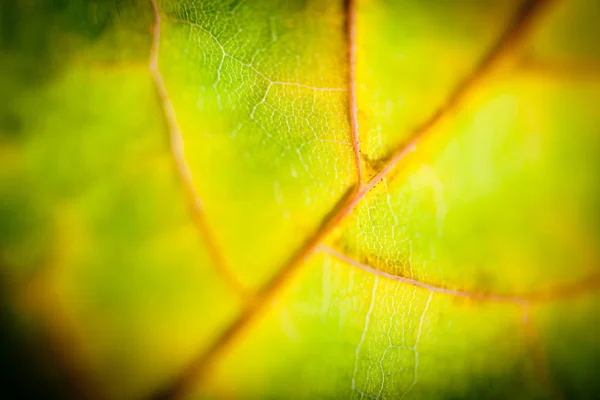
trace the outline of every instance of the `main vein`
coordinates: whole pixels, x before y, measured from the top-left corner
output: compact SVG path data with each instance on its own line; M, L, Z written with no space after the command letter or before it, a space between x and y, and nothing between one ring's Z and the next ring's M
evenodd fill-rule
M202 202L196 190L193 177L185 156L183 136L177 120L175 109L169 97L165 83L159 68L159 55L161 28L161 18L158 6L157 0L151 0L154 16L154 23L152 33L152 40L149 67L161 105L163 116L169 132L172 157L174 161L179 179L182 185L194 223L204 241L213 265L218 274L236 294L243 298L246 298L246 290L232 273L209 226Z
M367 184L359 181L355 188L347 193L324 219L320 226L298 251L294 253L270 280L266 282L236 319L226 328L210 347L196 356L175 378L171 383L152 395L151 400L171 400L181 398L202 378L213 361L219 355L239 337L276 294L295 273L299 266L314 250L324 237L335 228L382 179L403 160L406 154L413 150L418 142L436 130L444 118L452 111L463 105L468 96L473 93L496 66L517 52L533 27L538 16L554 0L525 0L516 12L504 32L466 79L461 82L449 96L446 102L428 119L412 133L408 141L400 145L375 176ZM354 1L348 1L346 15L348 31L349 50L350 74L350 107L356 107L354 74L355 48L354 40L356 7ZM358 128L356 119L356 108L350 111L353 126L352 133L357 162L360 163L360 153L358 147ZM155 0L152 0L156 10Z

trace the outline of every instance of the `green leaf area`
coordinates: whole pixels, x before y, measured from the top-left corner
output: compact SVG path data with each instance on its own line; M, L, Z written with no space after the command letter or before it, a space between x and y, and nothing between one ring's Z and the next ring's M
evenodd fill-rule
M600 24L600 2L592 0L405 1L401 0L0 0L0 349L1 398L138 399L372 399L595 398L600 392Z

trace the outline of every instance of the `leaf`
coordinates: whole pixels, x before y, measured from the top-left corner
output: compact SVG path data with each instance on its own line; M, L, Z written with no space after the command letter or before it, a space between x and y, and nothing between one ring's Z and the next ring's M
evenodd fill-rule
M594 2L534 0L493 2L276 1L96 0L82 1L2 2L1 87L6 100L0 108L0 259L4 301L2 320L14 343L31 350L22 356L6 354L29 367L10 372L12 394L32 393L19 380L40 382L37 397L55 392L71 398L509 398L592 397L597 388L599 301L598 155L600 151L596 105L600 99L596 21L600 10Z

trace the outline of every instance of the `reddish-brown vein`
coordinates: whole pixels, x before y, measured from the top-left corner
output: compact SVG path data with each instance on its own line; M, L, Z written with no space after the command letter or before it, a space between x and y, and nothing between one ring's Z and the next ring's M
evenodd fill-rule
M550 377L548 362L540 345L538 334L531 321L530 309L528 305L523 305L522 310L522 316L521 321L526 342L533 361L533 365L536 374L541 382L548 387L553 398L558 400L564 398L564 397L554 382Z
M319 245L319 250L351 266L380 277L420 288L430 292L449 296L466 298L471 300L496 302L513 304L521 307L522 315L521 321L523 328L527 345L529 349L537 376L551 391L553 398L560 399L564 397L558 387L550 378L548 363L540 346L538 335L531 321L530 310L530 305L534 303L551 301L582 296L600 289L600 274L596 273L580 281L537 292L532 292L518 295L453 289L386 272L358 261L328 246Z
M196 381L202 378L211 362L233 342L265 307L276 293L290 278L305 258L312 252L322 239L348 215L365 195L384 178L425 135L434 130L448 113L463 103L469 93L478 87L483 79L495 65L503 60L515 50L534 24L534 18L553 0L525 0L501 37L470 75L451 94L445 104L436 111L427 121L414 131L409 140L400 146L380 171L366 185L361 182L344 197L325 218L315 233L279 270L258 292L250 303L207 350L196 356L188 366L168 385L151 397L153 400L176 399L184 395ZM354 31L355 4L352 0L347 5L347 26ZM358 143L358 133L353 131L353 140L355 144L355 152L360 162L360 154L356 151ZM347 39L353 38L353 32ZM351 43L348 47L354 47Z
M202 203L194 184L193 177L185 156L183 137L176 117L176 113L161 73L159 69L159 53L161 29L161 17L156 0L151 0L154 14L154 23L152 33L152 40L149 67L162 107L163 115L169 132L171 147L171 153L176 167L177 173L184 190L194 223L203 239L215 270L234 292L244 299L246 296L246 290L236 278L230 270L213 233L208 224Z
M600 273L597 272L592 274L581 280L567 284L558 285L555 287L527 294L527 301L531 303L555 301L557 300L574 298L592 292L600 290Z
M502 294L453 289L420 281L399 275L389 273L377 268L362 263L328 246L320 245L319 250L340 260L349 265L380 277L414 286L432 292L458 297L462 297L472 299L498 302L517 303L523 303L526 299L516 296L506 295Z
M362 185L362 166L360 148L358 121L358 115L356 85L356 32L356 13L355 0L348 0L346 24L347 31L348 55L348 88L349 110L350 123L357 175L358 184Z
M428 120L416 129L409 140L396 151L380 171L369 183L364 189L365 193L382 180L407 154L415 149L418 142L422 140L427 134L434 131L447 115L464 103L468 96L478 88L485 77L492 71L495 66L500 64L518 50L519 46L534 24L535 18L539 16L543 8L548 6L553 0L525 0L500 38L465 80L454 89L447 99Z
M331 247L321 244L317 248L324 253L336 258L349 265L380 277L418 287L431 292L457 297L461 297L476 300L518 304L523 305L537 303L554 301L560 299L564 299L578 297L600 289L600 273L593 274L579 281L567 284L563 284L543 290L518 294L485 292L462 289L454 289L438 284L429 283L399 275L383 271L382 269L367 265Z
M242 337L241 333L250 325L285 283L291 279L300 264L308 257L321 240L322 235L316 234L292 255L284 268L280 269L276 275L262 287L235 320L227 327L210 347L196 356L188 366L167 386L152 395L149 400L165 400L182 398L192 386L196 382L202 379L212 361L218 355L237 338ZM356 190L351 189L324 220L317 232L328 232L337 224L344 214L342 212L356 195Z
M518 66L518 71L539 78L580 81L596 81L600 80L600 62L597 60L579 60L575 61L567 60L545 60L529 57L522 60Z

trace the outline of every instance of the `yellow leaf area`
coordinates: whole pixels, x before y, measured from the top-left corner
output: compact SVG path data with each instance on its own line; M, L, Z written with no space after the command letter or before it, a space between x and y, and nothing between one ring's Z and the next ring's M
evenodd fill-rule
M48 1L1 2L0 83L5 100L0 107L0 327L5 338L0 354L10 365L8 395L50 397L53 389L69 399L393 398L591 398L598 390L600 303L599 135L597 106L600 102L599 4L593 1L508 0L491 2L209 0Z

